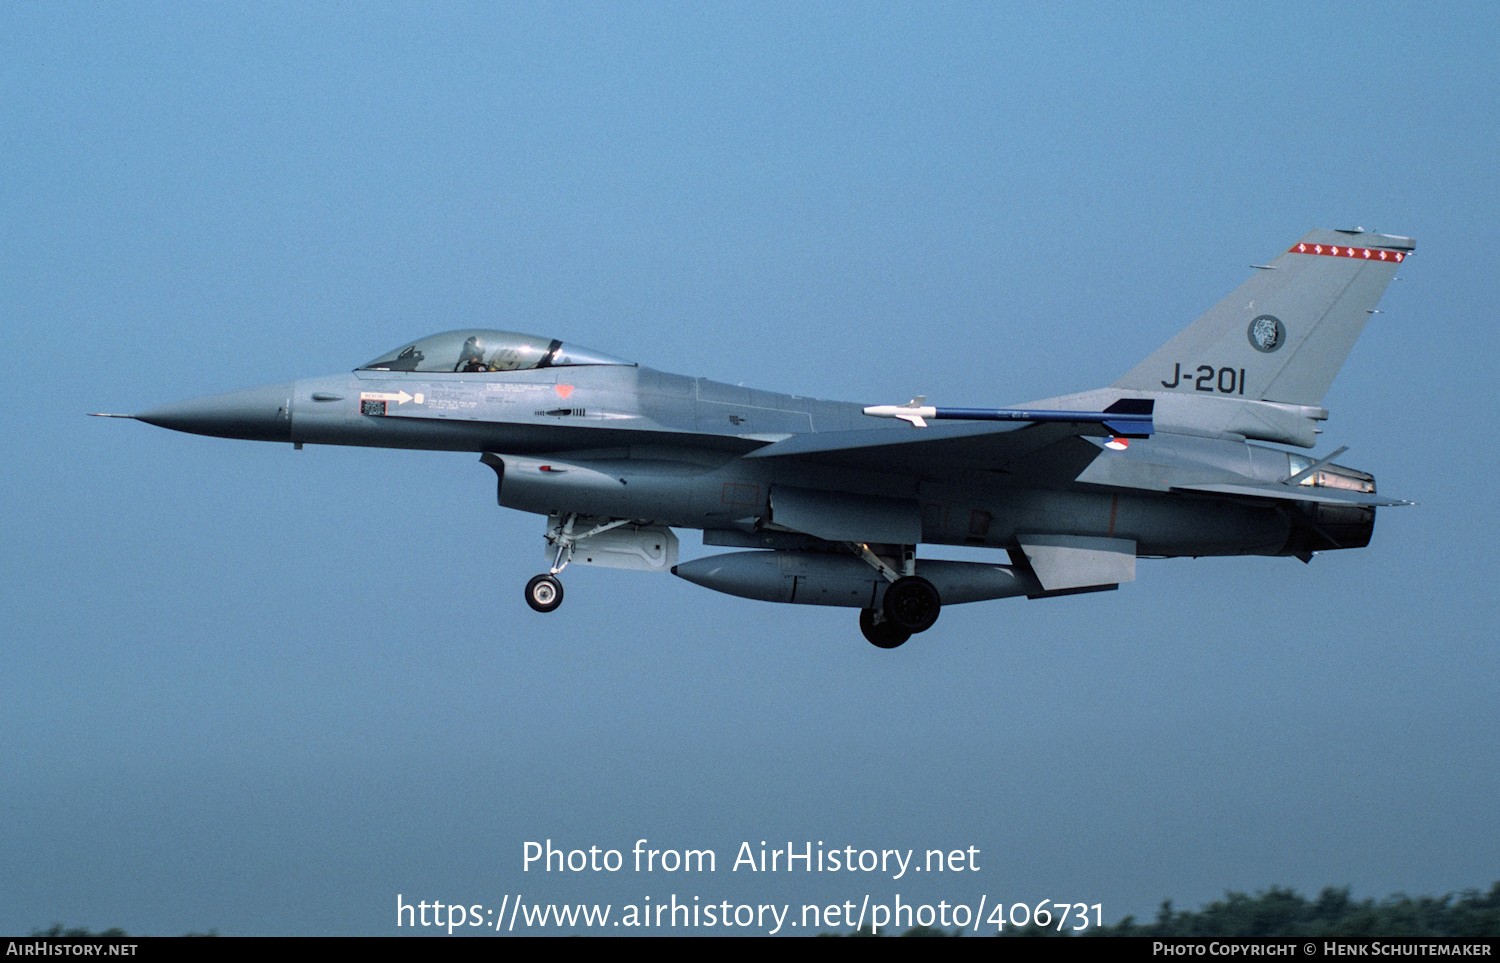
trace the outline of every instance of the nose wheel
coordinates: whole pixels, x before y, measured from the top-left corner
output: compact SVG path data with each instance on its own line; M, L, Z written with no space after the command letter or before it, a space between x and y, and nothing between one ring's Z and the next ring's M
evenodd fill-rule
M537 612L546 613L553 611L559 607L563 599L563 588L559 580L551 574L542 574L532 578L525 587L525 598L528 605Z

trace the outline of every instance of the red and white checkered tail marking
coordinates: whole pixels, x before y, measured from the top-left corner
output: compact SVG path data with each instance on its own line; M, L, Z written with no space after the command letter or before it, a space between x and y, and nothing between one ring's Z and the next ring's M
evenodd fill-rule
M1402 262L1406 252L1335 245L1314 244L1302 242L1289 249L1288 253L1293 253L1350 258L1357 259Z

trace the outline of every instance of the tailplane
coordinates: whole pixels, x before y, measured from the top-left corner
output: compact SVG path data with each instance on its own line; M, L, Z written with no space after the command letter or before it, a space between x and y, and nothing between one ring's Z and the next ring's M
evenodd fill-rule
M1157 351L1113 384L1115 388L1152 392L1183 393L1311 406L1319 405L1399 265L1415 248L1410 238L1355 231L1315 230L1291 247Z

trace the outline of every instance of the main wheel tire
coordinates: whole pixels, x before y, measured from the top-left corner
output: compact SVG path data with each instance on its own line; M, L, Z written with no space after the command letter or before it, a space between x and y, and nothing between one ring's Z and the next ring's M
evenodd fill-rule
M534 576L527 584L525 590L525 598L528 605L537 612L548 613L559 607L563 599L563 587L557 578L549 574Z
M890 649L900 646L910 638L911 633L887 620L875 623L875 611L867 609L860 611L859 624L862 632L868 641L879 648Z
M886 589L883 604L883 612L888 621L913 634L919 633L931 628L940 614L941 602L938 592L930 582L917 576L907 576L898 579Z

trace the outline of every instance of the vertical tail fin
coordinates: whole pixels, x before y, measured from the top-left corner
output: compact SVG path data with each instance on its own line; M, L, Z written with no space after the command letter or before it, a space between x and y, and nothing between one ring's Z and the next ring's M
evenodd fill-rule
M1155 392L1194 392L1312 406L1321 401L1399 265L1416 245L1408 238L1355 231L1314 230L1115 383L1114 387Z

